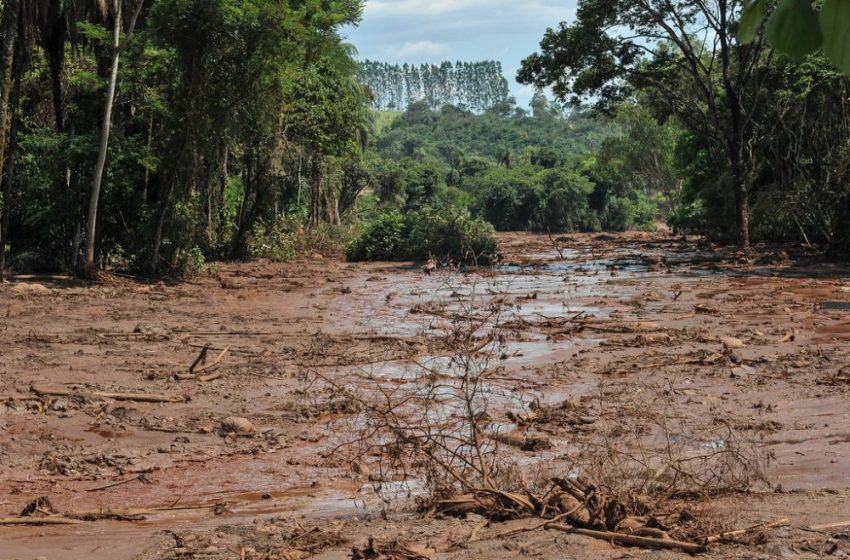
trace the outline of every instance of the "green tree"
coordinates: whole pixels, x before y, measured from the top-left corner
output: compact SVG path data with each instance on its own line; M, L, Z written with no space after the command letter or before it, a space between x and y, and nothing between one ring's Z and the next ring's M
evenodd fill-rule
M732 179L730 185L736 204L737 242L742 247L749 247L749 198L755 164L751 148L754 137L753 116L762 96L767 50L760 34L750 45L740 45L735 38L742 6L736 1L706 3L693 0L637 0L631 3L612 0L580 0L576 21L548 31L541 42L541 50L524 60L518 80L541 87L551 86L560 98L577 100L595 96L601 109L630 97L636 89L651 90L657 102L676 115L683 125L706 141L728 167Z

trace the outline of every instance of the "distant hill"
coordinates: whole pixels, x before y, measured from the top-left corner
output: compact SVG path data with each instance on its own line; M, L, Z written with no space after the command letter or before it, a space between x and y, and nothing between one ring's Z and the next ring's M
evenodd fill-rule
M483 112L509 99L509 85L499 61L464 62L415 65L402 65L366 60L361 63L360 80L373 92L373 109L383 110L404 111L413 103L424 102L432 109L436 110L446 105L453 105L477 112Z

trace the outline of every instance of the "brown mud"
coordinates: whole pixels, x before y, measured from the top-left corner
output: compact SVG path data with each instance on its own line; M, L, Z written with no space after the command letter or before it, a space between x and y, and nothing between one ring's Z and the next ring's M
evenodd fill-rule
M788 516L791 525L759 532L758 537L715 544L705 556L715 558L850 558L850 525L821 529L811 527L850 520L850 278L842 267L824 263L805 248L771 248L748 256L660 234L542 236L502 234L503 264L490 270L424 273L414 264L350 264L322 257L286 264L222 264L214 274L186 283L143 283L117 276L95 285L81 285L61 277L18 278L0 288L0 518L16 518L33 498L47 496L56 512L112 518L63 526L0 526L0 559L97 560L195 558L345 558L353 545L371 536L410 544L396 557L467 558L496 557L677 558L685 554L624 548L584 537L541 530L497 537L531 520L486 525L475 515L463 520L410 513L409 503L384 503L358 469L328 451L354 438L357 406L314 378L317 374L354 388L377 378L388 385L415 383L408 366L442 356L458 305L505 304L504 322L510 333L493 379L506 396L489 412L507 425L532 404L582 403L580 421L530 429L552 441L552 449L513 452L524 465L555 465L575 442L592 440L613 421L631 422L617 407L652 401L683 424L710 421L732 426L770 458L765 483L749 493L697 500L727 527L743 527ZM222 432L223 418L247 418L251 434ZM206 347L206 361L191 367ZM169 402L142 402L141 395Z

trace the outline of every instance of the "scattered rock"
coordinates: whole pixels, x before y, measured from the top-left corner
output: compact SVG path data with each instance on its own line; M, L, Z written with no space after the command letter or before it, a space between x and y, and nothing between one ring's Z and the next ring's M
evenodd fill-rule
M222 435L229 435L246 436L253 435L257 432L255 427L248 419L233 416L225 418L220 422L220 431Z
M746 344L740 339L733 337L720 336L719 339L726 348L733 349L741 349L746 347Z

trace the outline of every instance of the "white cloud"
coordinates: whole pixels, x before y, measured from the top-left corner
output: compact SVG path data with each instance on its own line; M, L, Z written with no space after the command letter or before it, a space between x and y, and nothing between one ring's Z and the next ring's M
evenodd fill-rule
M410 42L404 44L400 47L386 50L386 54L391 58L395 60L402 60L414 62L423 61L441 61L451 56L451 48L447 45L425 40L424 41Z
M366 1L366 17L373 16L397 16L401 15L418 16L428 16L443 15L478 7L489 8L499 5L518 3L514 0L385 0Z

